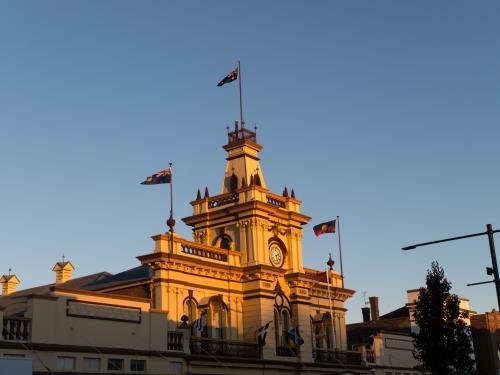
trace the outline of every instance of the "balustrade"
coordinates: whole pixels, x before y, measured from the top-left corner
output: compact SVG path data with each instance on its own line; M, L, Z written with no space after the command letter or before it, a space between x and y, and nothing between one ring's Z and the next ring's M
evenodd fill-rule
M346 351L326 349L313 349L313 357L315 362L326 363L334 363L346 365L362 365L362 355L360 352L352 351Z
M370 363L374 363L376 362L374 350L371 350L367 349L366 352L366 362Z
M260 348L257 344L239 341L232 341L216 339L198 338L191 338L190 346L191 354L194 355L203 355L233 357L259 359L261 356Z
M208 208L211 209L217 207L223 206L228 204L235 203L239 201L239 194L237 193L230 193L232 194L227 194L216 197L209 199L208 204Z
M188 254L220 261L227 262L228 258L227 254L217 252L205 249L191 245L187 245L183 244L182 247L182 252Z
M18 317L19 318L4 318L3 323L2 336L4 340L9 341L29 341L31 334L31 319Z
M295 357L297 356L297 352L294 348L286 346L280 346L276 347L276 354L277 356L288 357Z
M167 340L167 344L168 350L178 351L182 351L183 349L183 333L179 332L168 332Z
M283 208L285 208L285 202L272 196L267 195L267 203L269 204Z

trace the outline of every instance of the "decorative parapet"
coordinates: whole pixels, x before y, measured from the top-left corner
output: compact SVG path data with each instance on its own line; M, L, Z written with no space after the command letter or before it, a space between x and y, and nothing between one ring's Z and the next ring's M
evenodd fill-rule
M203 214L214 210L218 210L222 207L256 201L264 202L275 207L288 210L294 212L300 212L301 201L298 200L292 197L285 197L271 192L267 189L260 186L254 185L241 188L229 193L221 194L211 197L206 197L194 200L190 203L193 207L193 215Z
M182 238L174 232L175 233L170 233L153 236L152 238L155 242L155 253L175 254L198 258L204 258L208 260L224 263L233 266L240 266L241 252L234 250L228 250L220 248L186 240Z
M183 253L192 255L211 259L223 262L227 262L228 258L228 254L222 253L218 251L203 249L200 246L182 245L182 251Z
M229 193L220 195L210 198L208 198L208 208L211 209L216 208L227 205L233 203L237 203L239 200L239 195L236 191L235 193Z

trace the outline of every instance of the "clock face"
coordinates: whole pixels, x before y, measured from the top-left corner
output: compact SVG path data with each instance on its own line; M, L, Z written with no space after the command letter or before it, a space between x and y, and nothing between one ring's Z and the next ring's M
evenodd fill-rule
M269 250L270 254L270 260L272 264L276 267L281 267L283 263L283 254L280 247L276 244L272 244Z

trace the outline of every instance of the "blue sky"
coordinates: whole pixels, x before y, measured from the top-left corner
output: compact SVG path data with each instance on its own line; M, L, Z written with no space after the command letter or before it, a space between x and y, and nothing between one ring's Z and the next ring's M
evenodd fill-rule
M0 272L13 268L25 288L55 280L51 268L64 252L77 268L75 276L106 270L114 273L137 264L135 257L153 250L150 236L164 231L168 207L166 188L139 186L141 179L174 161L177 230L187 238L191 232L179 219L191 213L189 202L199 187L218 192L225 168L225 128L238 117L237 84L216 88L217 82L241 60L244 77L244 101L247 124L257 124L259 142L263 145L262 166L268 187L279 194L285 185L294 188L312 222L306 228L303 242L305 266L323 269L330 250L338 262L336 236L313 237L312 224L341 215L346 286L359 292L348 303L350 322L361 320L362 292L380 297L381 314L405 304L405 291L423 285L431 260L439 260L457 294L471 298L471 307L481 313L497 307L493 284L466 288L467 283L488 280L485 269L490 263L486 237L405 252L399 248L412 243L483 231L488 222L500 229L499 161L500 111L500 4L496 1L334 1L173 2L121 1L4 1L0 5Z

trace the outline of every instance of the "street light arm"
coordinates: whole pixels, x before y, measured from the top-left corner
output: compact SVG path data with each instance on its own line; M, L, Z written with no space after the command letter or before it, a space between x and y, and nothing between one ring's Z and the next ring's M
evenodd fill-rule
M401 250L412 250L417 248L418 247L435 244L439 243L452 241L457 240L474 237L485 235L487 235L487 232L480 232L482 233L478 233L467 235L450 238L434 241L416 244L401 248L403 249ZM500 230L496 230L493 232L499 232Z
M402 248L403 251L415 249L418 247L435 244L457 240L480 236L486 235L488 236L489 246L492 263L491 273L494 277L494 281L481 282L477 283L467 284L469 286L476 285L485 284L493 282L495 285L497 296L497 302L500 309L500 277L498 268L497 263L495 247L493 234L500 232L500 229L494 230L493 229L491 224L487 224L486 227L487 231L485 232L478 233L455 237L434 241L428 242L407 246ZM488 267L487 269L487 273L490 274Z

